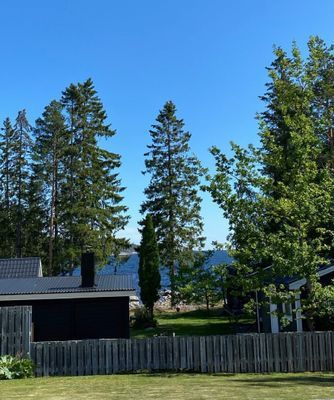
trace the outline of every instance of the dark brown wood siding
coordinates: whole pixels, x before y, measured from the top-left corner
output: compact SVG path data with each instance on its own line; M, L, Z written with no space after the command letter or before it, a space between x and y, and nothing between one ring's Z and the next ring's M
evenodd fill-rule
M75 299L43 300L7 301L0 301L0 307L27 305L32 305L33 341L44 341L82 339L115 338L129 338L129 297L116 297L114 298L97 298Z

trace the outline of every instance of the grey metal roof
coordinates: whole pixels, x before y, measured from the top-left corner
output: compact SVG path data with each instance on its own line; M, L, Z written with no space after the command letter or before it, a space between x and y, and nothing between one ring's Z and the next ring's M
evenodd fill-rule
M81 287L81 277L45 277L35 278L13 279L0 279L0 295L43 294L77 293L93 292L120 291L133 291L134 289L132 276L128 275L106 275L102 276L95 276L95 282L97 284L93 287Z
M41 265L41 261L39 257L28 257L26 258L18 258L4 259L0 259L0 279L21 278L29 278L42 276Z

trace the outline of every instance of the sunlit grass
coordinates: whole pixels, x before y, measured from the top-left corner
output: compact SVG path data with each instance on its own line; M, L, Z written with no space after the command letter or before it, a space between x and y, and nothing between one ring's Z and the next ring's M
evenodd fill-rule
M206 310L199 310L184 312L160 312L155 315L159 325L156 328L147 330L141 329L131 329L131 337L136 338L150 337L156 335L171 335L175 332L175 335L215 335L235 333L235 328L229 319L225 316L223 314L221 309L214 309L208 314ZM238 323L248 323L252 322L251 320L243 318Z
M107 399L120 400L138 400L159 399L170 400L231 399L235 400L254 399L270 399L276 400L287 399L291 400L326 399L334 399L334 374L306 373L302 374L269 374L265 375L245 374L232 375L182 374L122 375L54 378L43 378L0 382L0 399L17 400L27 399L46 400L103 400Z

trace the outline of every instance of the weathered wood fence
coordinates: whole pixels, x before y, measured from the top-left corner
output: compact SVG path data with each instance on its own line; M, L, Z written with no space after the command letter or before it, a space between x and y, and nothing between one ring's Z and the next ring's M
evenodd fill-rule
M11 355L17 355L15 354L25 355L29 354L30 350L31 337L32 315L31 307L27 306L21 307L6 307L0 308L0 331L1 335L0 340L0 355L8 354Z
M334 371L334 332L281 333L277 334L251 334L195 337L159 337L143 339L109 339L51 342L31 342L32 322L31 307L16 307L0 308L0 355L6 354L30 356L35 363L37 376L69 375L87 375L120 373L144 371L180 371L237 373L242 372L293 372L316 371Z
M37 367L36 376L69 375L87 375L120 373L144 371L171 371L218 372L231 373L248 372L252 373L277 372L334 371L334 332L316 332L308 333L250 334L200 337L160 337L145 339L121 339L113 340L109 339L74 341L58 342L46 342L32 343L31 356Z

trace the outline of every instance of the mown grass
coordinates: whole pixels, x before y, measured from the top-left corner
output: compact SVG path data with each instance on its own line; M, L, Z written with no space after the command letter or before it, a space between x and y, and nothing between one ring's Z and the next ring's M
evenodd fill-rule
M217 309L211 310L209 314L203 309L185 312L159 312L155 314L155 316L158 322L158 327L151 329L131 329L131 338L138 338L151 337L155 335L171 335L175 332L175 335L192 335L196 336L203 335L214 335L235 333L235 327L227 317L222 315L222 309ZM238 322L241 324L252 323L250 319L243 318Z
M251 399L282 400L334 399L334 373L305 373L303 374L279 374L257 375L243 374L233 375L181 374L123 375L53 378L43 378L0 382L0 399L13 400L31 399L38 400L104 400L108 399L119 400L143 400L154 399L175 400L202 400L207 399L214 400L218 399L245 400Z

